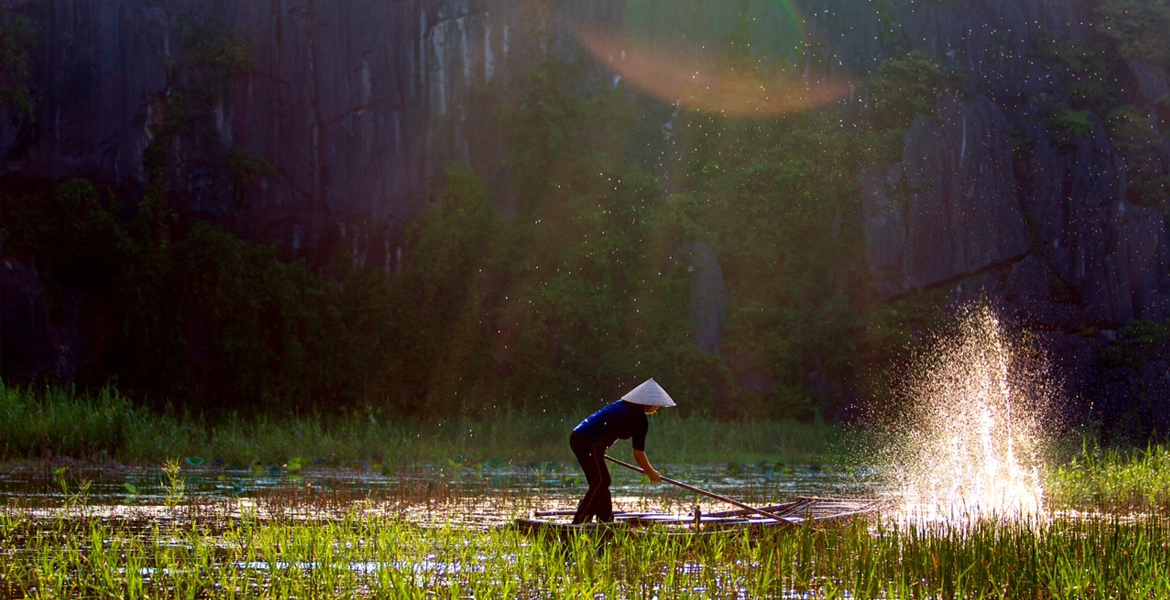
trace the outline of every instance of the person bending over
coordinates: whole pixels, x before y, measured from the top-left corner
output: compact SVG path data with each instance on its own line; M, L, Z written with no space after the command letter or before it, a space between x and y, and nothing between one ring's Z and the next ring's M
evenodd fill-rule
M579 503L573 520L574 524L586 523L595 515L599 522L612 522L614 518L609 488L611 480L604 456L608 448L619 439L632 439L633 454L636 461L653 483L661 482L661 476L651 465L645 453L645 440L648 429L647 415L655 413L660 407L671 407L676 405L665 391L651 378L629 392L620 399L600 409L585 419L573 429L570 438L570 445L585 474L589 486L585 495Z

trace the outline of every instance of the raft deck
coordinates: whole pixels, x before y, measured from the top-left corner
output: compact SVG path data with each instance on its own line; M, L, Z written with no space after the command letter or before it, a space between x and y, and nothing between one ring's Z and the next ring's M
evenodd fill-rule
M769 518L745 509L722 511L695 515L654 513L616 512L614 523L591 523L575 525L565 521L575 515L573 510L536 511L532 519L516 519L516 526L525 533L568 533L580 531L612 530L625 528L633 530L711 532L747 529L751 531L799 526L810 520L813 527L839 523L878 512L888 502L883 499L855 499L812 497L799 497L795 501L757 508L777 517Z

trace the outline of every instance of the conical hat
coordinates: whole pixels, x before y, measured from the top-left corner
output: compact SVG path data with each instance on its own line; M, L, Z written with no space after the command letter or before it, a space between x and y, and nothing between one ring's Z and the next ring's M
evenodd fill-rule
M653 406L668 407L677 406L664 389L651 378L638 386L626 394L621 399L630 403Z

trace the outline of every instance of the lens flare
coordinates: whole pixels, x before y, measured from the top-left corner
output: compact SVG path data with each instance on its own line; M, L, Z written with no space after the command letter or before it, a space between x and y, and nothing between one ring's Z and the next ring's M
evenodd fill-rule
M964 311L957 334L940 342L909 384L910 409L894 431L899 441L889 452L906 513L915 518L965 522L984 518L1029 520L1043 515L1044 493L1040 477L1043 468L1041 452L1046 435L1054 386L1050 384L1041 359L1024 344L1017 343L1006 333L995 313L985 306Z
M849 82L843 78L828 78L826 69L813 69L805 49L809 39L804 20L788 0L743 4L698 0L630 0L619 31L578 26L574 32L591 54L627 83L664 102L685 108L731 116L766 116L788 113L834 102L849 92Z

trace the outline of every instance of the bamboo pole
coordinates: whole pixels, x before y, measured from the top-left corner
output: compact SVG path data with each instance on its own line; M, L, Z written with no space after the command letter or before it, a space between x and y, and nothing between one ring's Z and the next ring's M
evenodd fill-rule
M786 523L790 522L774 514L727 497L723 496L662 476L661 479L668 483L699 494L734 505L738 507L769 518ZM640 473L645 473L643 469L609 456L605 455L605 459Z

